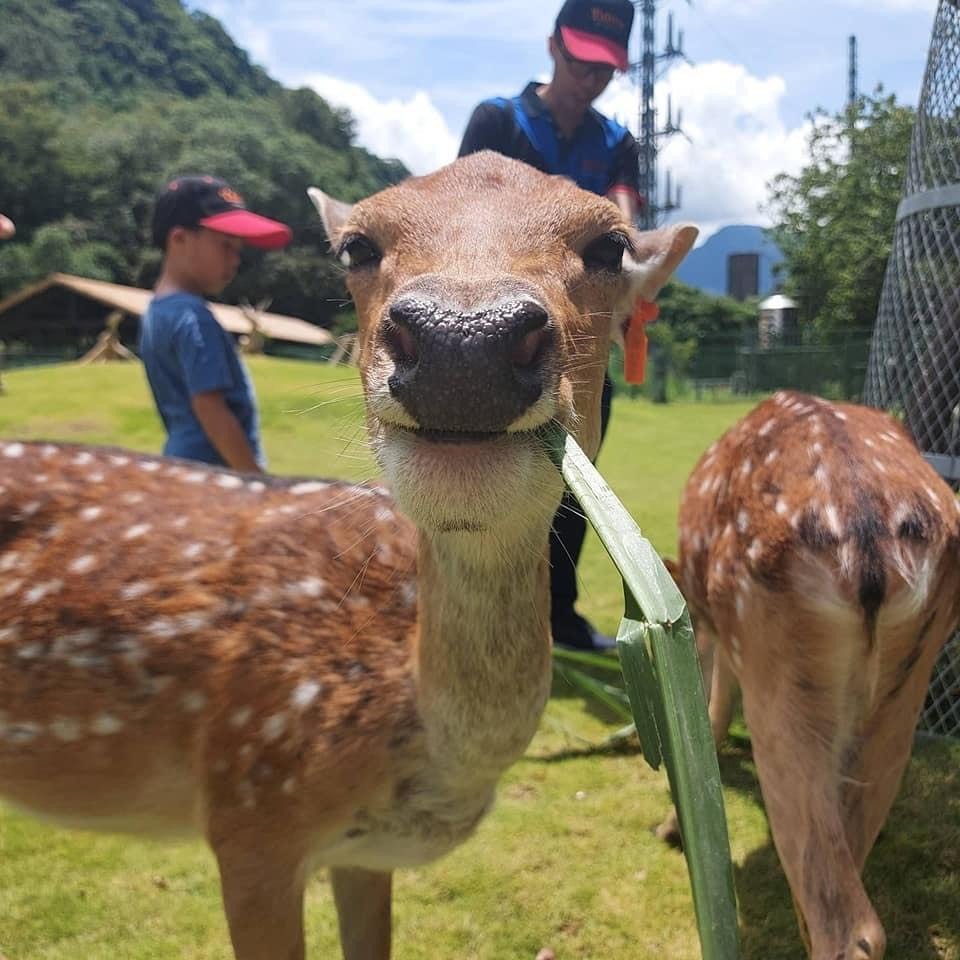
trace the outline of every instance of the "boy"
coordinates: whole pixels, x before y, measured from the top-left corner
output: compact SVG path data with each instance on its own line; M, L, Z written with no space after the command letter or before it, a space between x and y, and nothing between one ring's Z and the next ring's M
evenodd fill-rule
M163 263L153 298L141 322L140 352L154 398L168 435L162 453L252 472L262 471L265 465L259 437L258 415L252 385L230 335L220 326L202 297L220 293L236 275L244 242L262 249L280 249L292 239L288 226L247 211L242 198L223 181L211 176L184 176L171 181L158 196L153 219L153 242L164 252Z

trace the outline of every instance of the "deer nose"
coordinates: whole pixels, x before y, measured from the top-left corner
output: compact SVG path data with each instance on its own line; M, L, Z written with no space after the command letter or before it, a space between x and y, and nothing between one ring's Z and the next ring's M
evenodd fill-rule
M502 432L540 398L543 390L545 370L555 339L555 330L545 307L527 297L505 299L471 313L447 306L428 297L410 295L393 302L383 332L384 342L394 361L395 370L388 382L391 393L423 429L443 431Z

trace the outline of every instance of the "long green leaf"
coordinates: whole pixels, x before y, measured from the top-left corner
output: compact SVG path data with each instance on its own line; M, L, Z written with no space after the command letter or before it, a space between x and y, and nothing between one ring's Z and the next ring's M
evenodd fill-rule
M625 614L617 638L625 684L645 758L655 769L663 759L680 823L704 960L736 960L740 957L732 867L718 764L709 723L692 628L683 598L656 552L573 438L556 425L544 432L544 440L565 481L593 525L623 578Z

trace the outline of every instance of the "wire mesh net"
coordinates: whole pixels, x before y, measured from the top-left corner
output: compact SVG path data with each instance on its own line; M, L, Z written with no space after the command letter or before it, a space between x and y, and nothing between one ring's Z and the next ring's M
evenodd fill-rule
M869 404L891 410L902 417L922 451L956 491L960 485L960 0L940 0L913 134L904 197L898 210L896 230L870 353L864 399ZM947 645L935 669L920 725L931 732L960 738L960 637L957 633Z

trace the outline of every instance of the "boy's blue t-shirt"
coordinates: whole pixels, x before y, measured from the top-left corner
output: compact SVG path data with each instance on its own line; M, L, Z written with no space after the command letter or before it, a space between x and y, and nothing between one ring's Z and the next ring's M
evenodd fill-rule
M228 406L241 424L260 466L265 466L259 435L259 418L252 384L231 337L219 324L203 299L187 292L176 292L152 299L141 321L140 354L161 417L168 433L163 454L223 465L223 459L208 438L192 410L190 397L201 392L222 391Z

